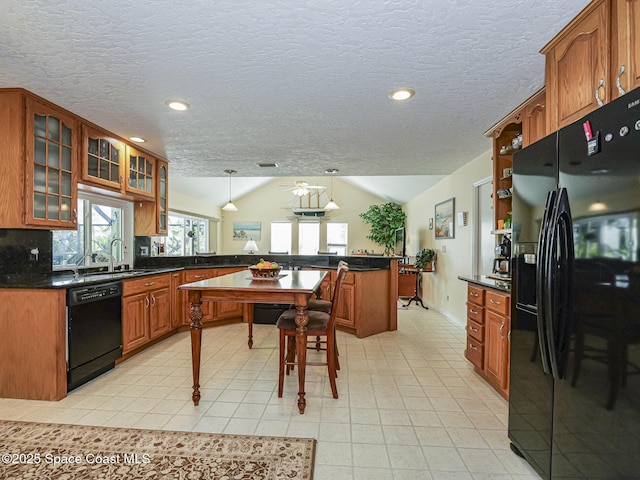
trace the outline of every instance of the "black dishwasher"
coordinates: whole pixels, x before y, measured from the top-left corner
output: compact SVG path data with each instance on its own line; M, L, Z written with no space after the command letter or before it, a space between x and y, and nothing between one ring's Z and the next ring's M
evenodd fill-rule
M121 312L122 282L109 282L95 285L71 288L67 292L67 392L72 390L105 372L114 368L116 359L122 356L122 327Z

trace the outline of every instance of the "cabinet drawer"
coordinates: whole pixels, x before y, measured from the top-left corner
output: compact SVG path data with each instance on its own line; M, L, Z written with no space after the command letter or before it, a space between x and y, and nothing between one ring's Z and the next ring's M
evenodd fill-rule
M471 319L467 319L467 324L466 328L467 332L467 335L472 337L480 342L484 342L484 326L475 322Z
M213 278L217 275L216 269L202 269L198 270L188 270L184 272L184 283L190 283L194 282L208 279Z
M487 309L495 312L500 314L504 316L508 316L510 309L510 295L487 290L485 294L485 305Z
M480 305L484 305L484 294L485 290L482 288L468 283L468 301L475 304Z
M480 369L483 369L484 348L482 344L473 338L468 336L467 337L467 345L465 351L465 357L473 364Z
M484 308L479 306L472 303L467 302L467 319L473 320L475 322L479 324L484 324Z
M163 274L159 275L153 275L147 276L137 279L129 279L123 281L123 296L133 295L161 288L168 288L170 284L170 274Z

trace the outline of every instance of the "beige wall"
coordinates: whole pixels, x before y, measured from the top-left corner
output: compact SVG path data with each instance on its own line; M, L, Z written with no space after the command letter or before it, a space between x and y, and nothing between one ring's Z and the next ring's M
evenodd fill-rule
M434 248L437 253L436 272L423 274L423 300L429 305L461 324L466 323L466 311L467 283L458 279L459 275L468 276L472 274L473 242L473 203L474 183L491 175L492 169L491 150L489 150L406 204L404 208L407 214L407 255L413 255L422 248ZM454 218L455 228L455 238L436 240L434 236L434 230L429 230L428 225L429 218L434 218L434 205L453 197L455 198L455 212L467 212L467 226L459 227Z
M270 248L270 223L276 221L294 220L293 231L294 244L291 253L296 253L297 237L296 220L304 221L305 217L295 217L287 206L288 202L294 195L282 185L294 185L296 178L281 177L276 179L262 187L234 201L238 208L238 212L221 212L222 218L220 225L220 240L218 253L223 254L243 253L244 241L233 241L233 221L261 221L261 239L256 241L260 254L267 254ZM371 204L380 204L386 201L359 188L334 177L333 182L333 199L340 206L339 210L328 212L321 224L321 250L326 250L326 222L345 222L349 224L348 251L362 249L378 252L382 252L383 248L366 239L370 228L360 220L359 214L366 211ZM329 186L329 179L325 177L304 178L311 185Z

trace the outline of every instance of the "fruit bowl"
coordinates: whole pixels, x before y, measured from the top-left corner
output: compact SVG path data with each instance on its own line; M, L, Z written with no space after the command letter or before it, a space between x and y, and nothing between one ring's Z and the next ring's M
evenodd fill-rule
M282 269L281 267L273 268L261 268L254 266L250 266L249 269L251 273L253 278L262 279L274 279L274 280L278 279L280 272Z

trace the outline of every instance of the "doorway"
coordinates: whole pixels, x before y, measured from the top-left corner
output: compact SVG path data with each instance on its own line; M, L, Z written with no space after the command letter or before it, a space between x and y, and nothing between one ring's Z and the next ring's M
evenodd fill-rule
M473 273L473 275L491 274L495 253L495 237L492 232L493 230L494 219L492 199L492 177L488 177L475 183L474 184L474 216L477 220L474 225Z

